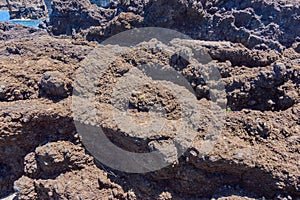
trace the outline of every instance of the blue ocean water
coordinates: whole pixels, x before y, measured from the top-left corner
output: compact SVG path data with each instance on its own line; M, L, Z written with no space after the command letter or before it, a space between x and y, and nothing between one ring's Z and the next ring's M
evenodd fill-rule
M0 10L0 22L5 22L9 21L10 17L9 11L5 10Z
M28 19L22 20L24 19L18 19L10 20L10 16L9 11L5 10L0 10L0 22L7 22L15 24L19 24L30 27L38 27L39 23L42 21L40 20L32 20Z

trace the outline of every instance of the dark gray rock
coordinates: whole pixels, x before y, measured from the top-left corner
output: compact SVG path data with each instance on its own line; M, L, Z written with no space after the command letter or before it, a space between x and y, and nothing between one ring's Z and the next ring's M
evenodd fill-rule
M49 71L44 73L40 83L40 89L42 94L49 95L53 97L63 98L68 96L68 84L66 79L60 72L56 71Z
M100 8L92 4L88 1L68 0L61 1L54 1L53 10L50 23L54 34L67 34L71 35L73 29L77 32L83 31L83 35L88 34L88 40L95 40L99 41L99 37L103 40L112 35L106 34L106 28L111 29L111 21L115 20L121 13L133 13L140 16L143 20L133 24L131 28L146 26L163 27L177 30L188 35L194 39L209 40L225 40L242 44L249 48L263 49L270 48L281 52L284 47L289 47L299 38L300 28L300 10L299 5L295 3L290 6L278 1L271 2L263 0L258 0L254 2L250 0L225 1L221 0L216 1L168 0L160 0L156 1L142 0L120 1L117 3L111 4L109 8ZM99 26L101 31L96 34L89 34L89 29L94 32L95 28L91 26ZM126 19L119 23L126 24ZM121 32L125 29L117 29Z
M37 19L44 18L46 17L48 13L47 8L44 2L44 0L29 0L25 1L19 0L7 0L8 10L9 8L10 13L10 17L13 19L19 19L23 18L32 19Z
M117 10L100 8L94 4L91 4L89 0L74 0L70 1L66 0L60 1L62 0L54 0L52 3L52 11L50 17L50 21L51 29L54 35L58 35L63 34L72 35L73 31L78 31L82 29L87 29L93 26L101 26L108 23L108 21L112 19L116 11Z

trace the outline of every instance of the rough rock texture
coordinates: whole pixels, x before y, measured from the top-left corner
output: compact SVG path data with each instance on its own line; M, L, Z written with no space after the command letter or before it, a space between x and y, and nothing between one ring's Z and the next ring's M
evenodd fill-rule
M68 80L68 74L70 78L71 68L76 68L74 64L83 59L86 50L91 47L88 46L78 49L76 45L72 45L69 40L58 40L47 36L45 32L41 30L26 28L16 25L1 24L1 31L0 35L1 41L1 76L0 80L1 84L0 94L1 108L1 138L0 146L2 154L0 161L1 165L0 194L2 196L12 191L13 181L22 174L23 168L23 157L30 151L39 145L53 141L62 140L75 141L74 136L75 129L68 111L63 112L65 103L54 104L49 101L36 101L33 99L40 99L44 91L50 94L54 91L48 87L40 87L43 78L43 74L49 71L59 71L64 74L64 80ZM54 95L52 100L62 99ZM58 105L57 109L51 105ZM59 131L60 135L56 135Z
M126 122L117 123L109 111L114 103L111 99L113 86L122 78L135 73L139 66L145 63L159 63L182 74L188 81L197 96L194 100L201 108L202 119L197 125L197 134L187 152L171 165L158 171L144 174L130 174L116 171L94 160L91 154L84 147L74 125L71 109L71 93L76 70L86 62L97 43L70 39L62 37L54 38L48 35L45 31L6 24L0 24L0 110L0 196L3 197L15 191L19 199L156 199L162 200L173 199L227 198L232 199L260 198L273 199L300 199L299 159L300 151L300 74L300 58L296 44L280 53L270 48L263 50L247 48L243 45L229 42L190 40L173 40L170 44L174 52L161 51L162 44L156 39L135 45L131 52L120 53L113 51L116 60L95 80L97 107L101 112L97 113L97 118L106 134L112 142L126 150L137 152L148 152L174 140L173 129L165 129L158 135L149 136L117 127L126 125ZM165 112L165 117L168 123L175 121L182 115L177 96L163 86L153 83L137 89L129 97L129 112L133 119L144 121L152 113L162 118L160 108L152 110L153 104L160 104ZM202 143L209 130L207 126L211 117L208 107L214 98L208 93L208 84L203 79L200 68L212 64L220 70L221 79L225 84L227 106L224 126L213 150L203 157L200 153ZM138 14L119 14L110 26L113 31L127 23L123 19L129 16L134 23L139 22ZM210 63L199 65L188 59L190 53L195 55L205 50L213 59ZM133 12L140 13L139 7L135 6ZM61 1L61 5L70 5L65 1ZM75 14L76 3L73 11L68 14ZM114 48L107 46L108 50Z
M28 19L37 19L44 18L48 15L48 11L46 6L44 0L7 0L7 8L9 9L10 13L11 19L19 19L23 18Z
M95 166L92 157L86 154L83 148L70 142L64 142L59 142L49 143L43 146L39 147L33 152L27 155L24 160L25 165L24 170L26 176L22 176L14 185L14 189L18 192L18 199L74 199L78 198L85 199L124 199L129 195L123 191L121 186L110 181L107 176L107 173ZM55 177L55 180L47 180L49 177Z
M295 1L239 0L235 1L217 0L213 1L201 0L155 0L151 1L147 0L140 0L120 1L117 5L113 4L107 9L102 8L100 13L99 8L95 5L92 6L88 1L66 0L60 1L56 0L53 7L54 11L51 16L52 20L50 23L54 34L70 34L82 31L83 36L91 40L102 40L118 32L136 27L147 26L154 26L168 28L177 30L188 35L194 39L209 40L225 40L237 43L242 43L245 47L265 50L269 48L281 51L286 47L290 47L295 43L299 42L300 38L299 34L300 12L299 4ZM85 19L86 24L81 21ZM72 24L68 25L71 19ZM114 31L110 30L114 27Z
M66 34L70 35L77 30L82 29L86 29L92 26L102 26L102 24L106 24L114 16L116 11L112 9L107 9L101 8L95 5L96 4L91 4L89 0L77 0L73 1L65 0L59 1L61 0L54 0L52 8L53 8L50 18L50 24L52 25L51 29L53 34L57 35L62 34Z
M40 36L48 34L44 31L38 30L34 28L26 27L19 25L14 25L6 23L1 23L0 26L0 41L4 43L5 41L12 40L16 40L22 38L22 39L26 39L28 40L32 38L32 36ZM11 54L12 53L18 54L18 48L16 47L8 47L7 51L8 50ZM5 55L1 55L2 57ZM12 46L14 45L13 43Z
M40 83L40 88L41 94L47 95L50 97L63 98L68 96L68 91L70 95L70 90L71 84L70 86L70 81L66 80L64 80L65 78L60 72L56 71L48 71L44 73L42 79Z

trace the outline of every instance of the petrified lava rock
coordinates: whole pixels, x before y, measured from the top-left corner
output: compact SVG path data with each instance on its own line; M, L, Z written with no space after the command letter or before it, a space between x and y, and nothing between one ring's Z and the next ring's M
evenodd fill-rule
M113 105L111 99L114 84L123 78L134 74L140 65L157 62L163 64L168 68L174 68L185 77L197 96L193 99L202 109L202 117L193 142L187 152L172 165L158 171L145 174L132 174L115 171L94 160L86 149L76 131L72 117L71 104L72 97L65 86L59 99L53 99L53 91L45 95L39 95L41 91L45 92L45 88L39 86L45 74L59 74L58 85L67 86L75 77L75 72L81 65L95 47L95 43L62 38L54 38L48 35L44 31L5 24L1 24L0 63L0 149L2 153L0 159L0 191L1 198L15 190L19 199L73 199L77 197L84 199L158 199L183 199L216 198L233 195L259 198L263 196L268 199L299 198L299 132L300 128L299 111L299 55L294 48L287 49L281 54L273 50L251 50L242 45L229 42L186 40L174 40L170 42L174 51L170 53L161 51L162 44L157 39L135 45L129 52L122 53L112 52L116 59L95 81L97 102L95 105L100 111L97 116L105 133L113 143L126 150L136 152L149 152L173 140L172 129L167 129L156 135L150 137L144 134L131 132L126 129L118 129L119 125L126 126L126 121L118 124L108 111ZM205 92L207 85L199 71L199 66L182 56L196 55L203 50L212 56L212 61L203 65L214 64L220 71L221 79L225 84L226 97L228 102L223 130L212 151L205 156L201 156L201 144L208 132L207 125L210 119L209 106L212 100L210 95ZM128 98L130 115L136 120L144 119L152 112L163 113L160 108L152 109L153 104L161 104L166 113L166 120L178 122L181 111L176 97L162 85L149 84L135 90ZM106 49L115 49L109 44Z
M100 8L94 4L91 4L89 0L82 0L84 1L78 0L73 1L65 0L54 0L52 8L53 8L52 12L50 16L50 23L52 26L52 30L53 34L57 35L62 34L66 34L71 35L74 31L78 31L80 29L86 29L92 26L102 26L102 24L106 24L115 14L116 10Z
M190 36L195 39L210 40L225 40L240 43L247 47L263 50L269 48L282 51L284 47L291 47L293 43L298 42L299 38L299 5L294 2L270 1L258 0L254 2L250 0L226 1L221 0L217 1L167 0L150 1L146 0L121 1L116 5L106 8L99 8L95 5L92 7L88 1L80 2L76 0L64 0L63 3L54 3L51 26L54 34L67 34L71 35L73 30L77 32L91 28L92 33L88 33L88 39L100 41L110 36L105 29L111 29L112 23L118 23L121 28L117 31L127 30L129 28L128 23L133 25L129 27L154 26L168 28L177 30ZM120 13L128 13L128 16L135 14L141 17L132 24L132 17L124 18L125 14ZM95 28L91 26L99 26L100 31L95 35ZM72 25L64 25L64 22L71 22ZM122 20L117 19L122 18Z
M116 199L127 199L128 194L124 192L121 186L110 181L107 175L107 173L99 169L94 165L92 157L84 153L85 150L81 147L77 146L70 142L65 142L61 141L47 144L38 148L33 152L27 155L24 160L25 166L26 176L21 177L14 185L15 190L18 191L18 199L37 199L62 198L73 199L77 198L88 199L94 198L99 199L115 198ZM48 176L56 176L56 180L36 180Z
M70 84L68 80L64 80L65 78L60 72L56 71L48 71L44 73L40 83L40 87L41 95L45 94L46 95L51 96L49 97L63 98L67 97L70 92L68 88L69 87L70 89Z
M48 11L46 6L44 0L7 0L7 6L9 10L11 19L23 19L21 18L30 19L39 19L47 17Z

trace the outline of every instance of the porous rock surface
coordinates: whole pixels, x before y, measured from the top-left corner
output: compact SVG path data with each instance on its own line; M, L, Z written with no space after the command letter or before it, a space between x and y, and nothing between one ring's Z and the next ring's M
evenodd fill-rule
M107 8L101 8L87 0L54 0L50 25L54 34L73 34L80 33L89 40L94 40L101 41L108 37L113 35L120 31L138 27L150 26L161 27L177 30L188 35L194 39L209 40L225 40L237 43L241 43L245 46L252 49L274 49L281 52L285 47L290 47L295 43L299 42L299 36L300 10L298 1L278 1L256 0L239 0L235 1L217 0L212 1L204 0L142 0L118 1Z
M5 3L1 3L9 10L11 19L39 19L47 17L48 13L48 11L44 0L6 0Z
M251 50L242 45L229 42L209 42L197 40L172 40L175 53L164 52L160 51L161 41L153 40L136 45L131 52L120 53L116 52L116 59L96 81L97 90L96 95L97 102L96 106L100 111L97 116L106 135L118 146L132 152L148 152L173 139L172 132L165 130L150 138L146 135L118 130L118 124L110 115L112 89L114 84L144 63L159 63L176 70L186 78L196 94L195 102L203 108L201 112L203 121L198 125L197 134L187 152L170 166L157 171L144 174L133 174L115 171L96 161L84 147L74 125L71 109L72 88L70 83L74 80L75 72L86 60L97 44L78 40L51 37L42 30L38 30L5 24L1 24L1 34L2 42L0 46L1 60L0 98L1 111L0 115L1 129L0 147L2 154L0 158L1 175L0 184L2 197L15 191L19 199L179 199L219 198L230 196L231 199L241 199L245 196L255 198L261 197L282 199L299 197L299 106L299 54L291 47L281 54L273 50ZM221 78L225 85L228 107L222 132L211 152L204 156L200 155L202 142L208 132L207 125L210 118L209 107L211 100L207 92L207 86L196 65L191 61L182 59L176 51L182 48L195 54L202 49L211 56L213 64L220 70ZM177 120L181 113L176 96L162 86L148 84L133 93L129 99L131 116L142 119L151 111L151 106L157 102L165 108L167 120ZM18 37L20 30L23 35Z

